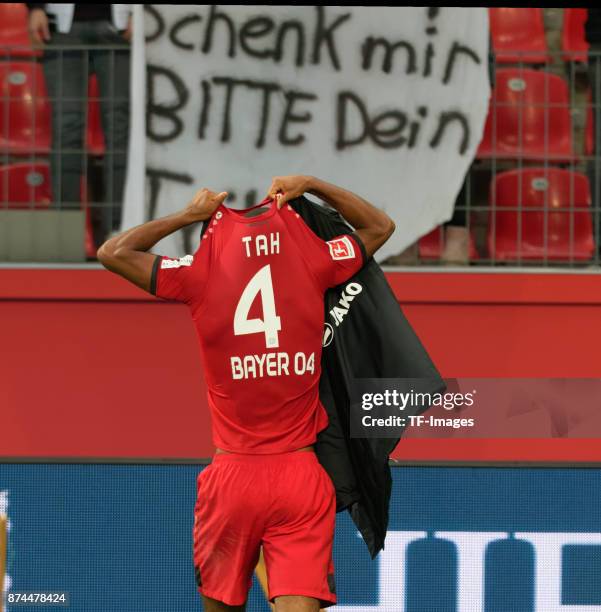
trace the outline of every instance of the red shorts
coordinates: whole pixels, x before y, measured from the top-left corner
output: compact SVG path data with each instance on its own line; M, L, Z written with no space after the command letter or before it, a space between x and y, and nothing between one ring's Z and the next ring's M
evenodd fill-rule
M311 451L299 451L280 454L262 455L216 454L211 464L200 473L197 479L197 496L193 534L196 577L199 593L230 605L242 605L246 600L262 545L268 581L270 600L282 595L298 595L319 599L322 607L336 604L332 555L335 520L335 491L330 478Z

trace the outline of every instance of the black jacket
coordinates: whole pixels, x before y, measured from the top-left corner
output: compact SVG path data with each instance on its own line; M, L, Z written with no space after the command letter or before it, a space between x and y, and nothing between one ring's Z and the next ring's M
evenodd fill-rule
M388 457L398 443L400 438L351 438L349 428L350 409L349 390L355 377L377 378L420 379L419 388L415 387L415 380L403 382L396 386L399 392L411 390L434 393L442 391L445 387L440 375L400 309L398 302L378 264L371 258L354 277L342 285L327 291L325 297L325 315L327 323L330 309L337 305L344 287L351 281L362 284L362 290L340 325L334 329L334 340L323 349L321 363L320 398L329 416L329 426L317 435L316 453L319 460L330 476L336 488L337 511L348 510L363 538L373 559L383 547L388 524L388 513L392 482ZM337 212L300 197L288 202L319 237L325 240L353 231ZM424 409L405 410L405 415L422 413ZM201 237L209 226L205 222L201 232Z
M417 391L434 393L444 391L445 385L427 353L406 319L380 267L372 257L352 279L340 286L327 291L325 298L326 323L329 319L329 312L339 301L343 289L350 282L358 282L363 288L338 327L334 327L334 339L322 352L322 374L320 382L320 397L329 417L329 426L318 435L316 450L318 459L333 480L337 495L337 511L347 509L360 532L373 559L383 547L388 524L388 513L392 482L388 458L400 439L382 438L351 438L349 431L349 389L354 378L380 378L419 379L419 389L415 388L415 381L401 381L396 385L397 391L410 391L410 386ZM311 202L302 196L289 203L318 236L325 240L353 232L337 212ZM415 409L404 414L417 414L425 409Z

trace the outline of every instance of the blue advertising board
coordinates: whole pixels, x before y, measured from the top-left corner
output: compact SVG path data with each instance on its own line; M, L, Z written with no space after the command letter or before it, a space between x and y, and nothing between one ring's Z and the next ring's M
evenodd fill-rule
M338 515L335 552L338 611L351 612L589 612L601 609L601 468L419 467L394 467L389 531L385 549L373 562L346 512ZM202 465L0 464L0 513L8 522L5 589L9 592L68 592L71 612L118 612L198 611L202 609L194 579L191 538L196 477ZM247 610L269 612L262 591L254 582ZM12 606L4 602L6 612L40 611L40 606Z

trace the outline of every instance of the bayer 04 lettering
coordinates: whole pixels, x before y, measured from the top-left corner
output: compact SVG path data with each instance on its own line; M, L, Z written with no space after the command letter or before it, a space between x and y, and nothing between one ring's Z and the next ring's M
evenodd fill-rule
M230 357L232 376L234 380L269 377L287 376L293 374L297 375L314 374L315 370L315 353L306 354L302 352L298 352L291 356L286 352L275 352L269 353Z
M266 349L273 349L279 347L279 333L281 329L281 319L276 313L274 292L270 264L259 269L247 284L242 292L234 314L234 335L264 334ZM269 377L286 376L292 374L300 375L315 373L315 353L307 354L298 352L291 356L286 352L270 352L258 354L230 357L232 376L234 380ZM258 296L261 301L263 318L249 318L249 312L253 303Z

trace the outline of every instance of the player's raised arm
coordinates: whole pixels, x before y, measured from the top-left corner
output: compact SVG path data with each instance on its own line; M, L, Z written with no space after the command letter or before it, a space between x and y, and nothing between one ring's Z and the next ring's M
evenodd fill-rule
M286 202L307 193L315 195L335 208L352 227L363 243L367 256L371 256L385 243L395 230L395 224L387 214L356 194L343 188L310 176L295 176L275 177L269 190L268 195L277 200L280 207Z
M202 188L182 211L143 224L130 229L106 241L99 249L97 253L98 260L109 270L125 278L146 291L150 291L153 264L157 256L147 252L159 241L166 236L186 226L209 219L218 206L228 197L226 192L216 193Z

